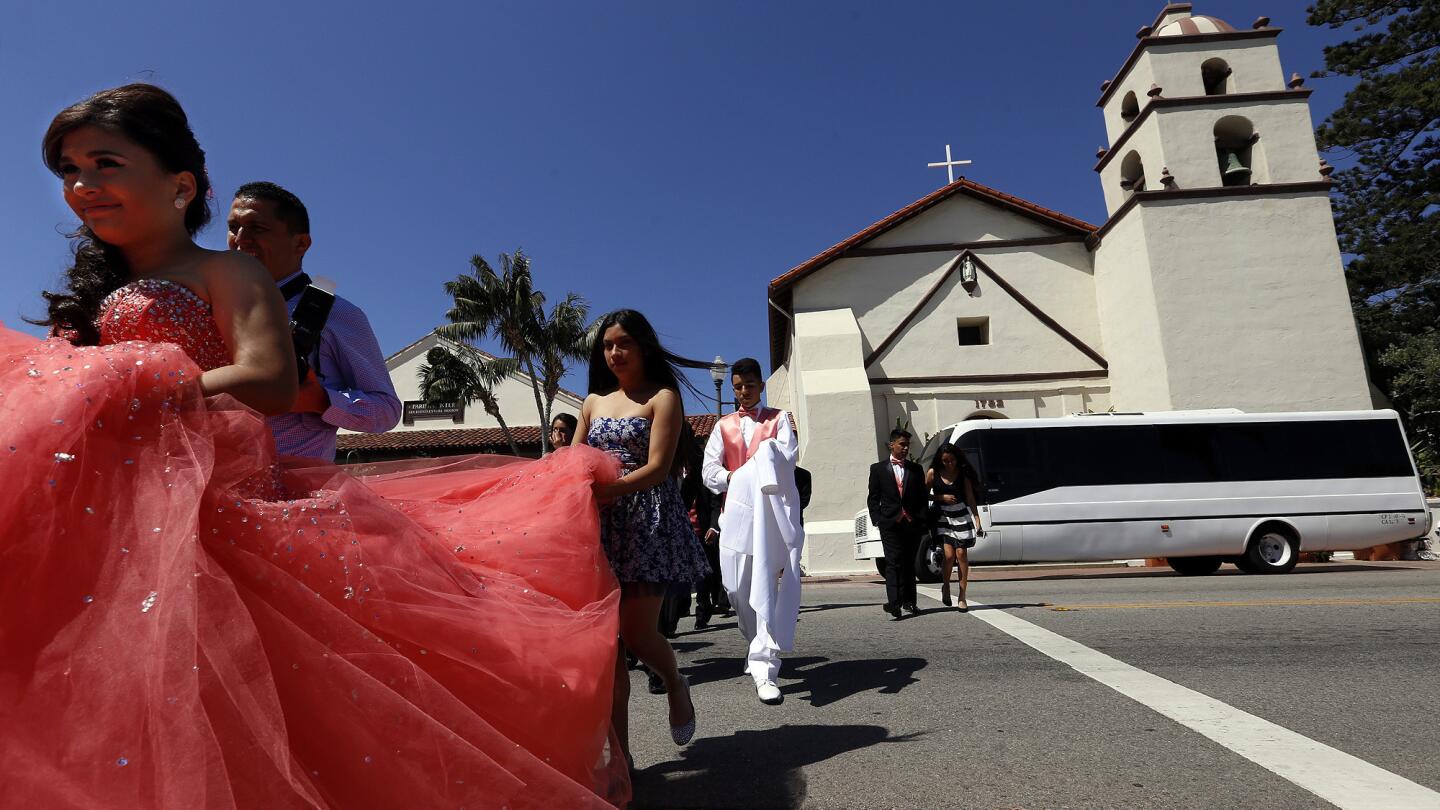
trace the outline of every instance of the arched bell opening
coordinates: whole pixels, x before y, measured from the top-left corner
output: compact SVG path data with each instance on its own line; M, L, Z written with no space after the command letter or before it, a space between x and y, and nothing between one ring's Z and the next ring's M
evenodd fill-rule
M1211 58L1202 63L1201 67L1202 81L1206 95L1225 95L1233 92L1233 78L1231 69L1224 59L1217 58Z
M1225 186L1247 186L1266 180L1263 162L1259 160L1258 136L1251 121L1241 116L1225 116L1218 120L1214 127L1214 139L1221 184Z
M1120 187L1125 190L1127 199L1133 192L1145 190L1145 174L1142 160L1137 150L1132 150L1122 159L1120 171L1121 176Z
M1130 91L1122 98L1120 113L1121 119L1127 122L1133 121L1138 116L1139 108L1137 97L1134 91Z

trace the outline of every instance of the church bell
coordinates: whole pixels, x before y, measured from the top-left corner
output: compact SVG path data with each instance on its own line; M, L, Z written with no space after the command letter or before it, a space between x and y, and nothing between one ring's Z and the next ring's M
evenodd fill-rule
M1222 178L1227 185L1248 180L1252 170L1241 161L1238 150L1224 149L1220 151L1222 156Z

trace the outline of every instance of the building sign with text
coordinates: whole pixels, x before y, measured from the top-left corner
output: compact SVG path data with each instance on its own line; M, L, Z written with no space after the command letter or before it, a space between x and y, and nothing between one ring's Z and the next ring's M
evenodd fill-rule
M410 427L416 420L449 419L456 424L461 424L464 420L464 404L454 402L429 405L422 401L405 401L403 405L402 423Z

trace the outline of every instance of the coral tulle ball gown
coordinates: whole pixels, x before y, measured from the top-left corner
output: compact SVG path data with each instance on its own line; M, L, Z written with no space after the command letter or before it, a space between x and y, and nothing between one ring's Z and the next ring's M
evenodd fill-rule
M41 340L0 329L0 808L581 807L628 800L628 774L609 734L619 590L598 542L598 519L590 483L617 474L613 460L588 448L571 448L534 462L476 458L401 466L361 482L329 464L276 459L262 417L227 397L201 398L200 371L230 362L206 304L185 288L165 282L136 282L112 294L101 312L102 347L77 347L61 339Z

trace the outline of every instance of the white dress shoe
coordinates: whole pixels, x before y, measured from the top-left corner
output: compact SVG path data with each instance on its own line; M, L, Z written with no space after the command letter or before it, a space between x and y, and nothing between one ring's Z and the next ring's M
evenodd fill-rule
M783 702L783 696L778 686L774 681L768 680L756 681L756 689L759 700L763 703L769 705L775 705Z

